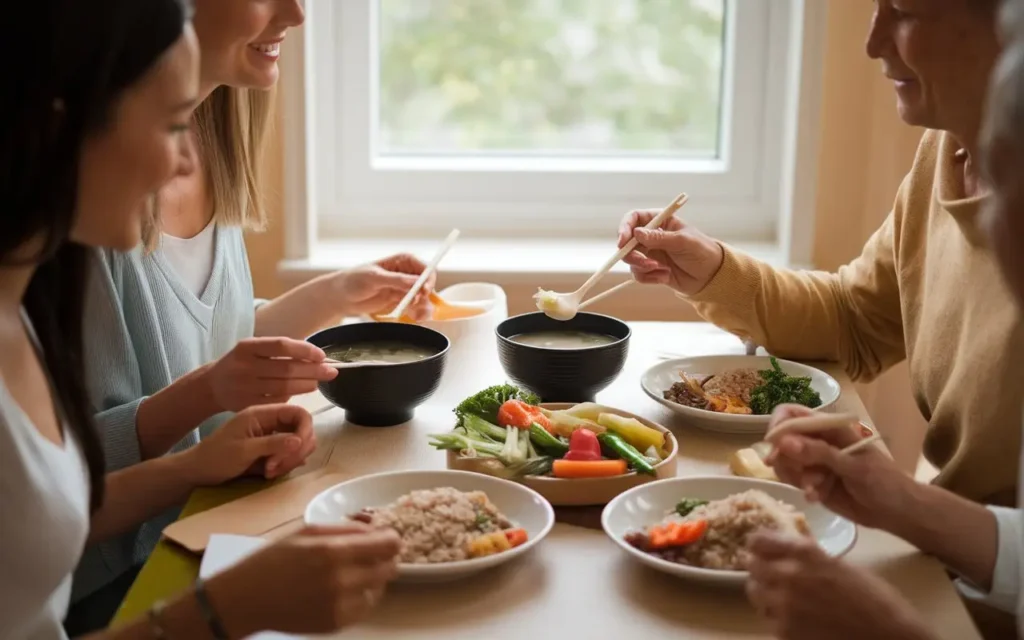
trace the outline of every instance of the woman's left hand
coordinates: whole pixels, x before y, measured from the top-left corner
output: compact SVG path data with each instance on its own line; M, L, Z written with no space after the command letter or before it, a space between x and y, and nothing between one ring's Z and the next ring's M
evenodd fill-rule
M348 314L357 315L388 313L399 303L427 267L424 263L410 254L397 254L373 263L335 274L333 281L340 304ZM436 276L432 273L404 314L416 320L428 318L433 310L428 296L434 287Z
M773 624L775 637L787 640L890 638L904 640L926 640L934 637L921 617L905 599L887 582L863 569L827 555L812 538L799 539L771 534L760 534L751 539L750 550L753 554L746 591L751 602L759 613Z
M188 456L187 467L194 484L198 486L216 485L246 474L262 476L268 479L279 477L302 465L317 446L311 416L304 408L289 404L260 405L242 411L182 455Z

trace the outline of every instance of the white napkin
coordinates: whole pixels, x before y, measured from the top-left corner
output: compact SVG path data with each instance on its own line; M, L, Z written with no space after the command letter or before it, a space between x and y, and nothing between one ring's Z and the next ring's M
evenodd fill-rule
M200 576L205 580L244 559L265 545L266 541L262 538L222 534L213 534L210 539L202 559L200 569ZM264 632L249 637L247 640L299 640L299 637L272 632Z

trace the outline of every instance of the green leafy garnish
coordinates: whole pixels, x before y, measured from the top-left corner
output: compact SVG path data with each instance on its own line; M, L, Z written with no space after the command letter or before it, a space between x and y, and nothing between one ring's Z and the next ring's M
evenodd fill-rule
M690 514L695 509L701 506L708 504L707 500L692 499L686 498L677 503L675 510L679 516L684 517Z
M772 368L760 371L761 376L764 382L751 391L750 408L755 415L768 415L778 406L782 404L798 404L811 408L818 408L822 403L820 396L810 385L811 381L810 377L800 377L788 375L782 370L775 357L770 357Z
M465 416L470 415L476 416L493 424L497 424L497 418L498 410L504 402L513 399L517 399L532 405L539 404L540 398L532 393L509 384L491 386L462 401L454 410L461 425Z
M477 512L475 520L475 526L481 530L485 530L487 526L491 524L491 518L485 513L481 512Z

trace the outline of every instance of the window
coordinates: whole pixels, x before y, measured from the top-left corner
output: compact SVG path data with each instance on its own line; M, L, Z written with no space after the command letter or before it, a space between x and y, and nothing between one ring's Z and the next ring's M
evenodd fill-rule
M777 241L786 180L784 155L794 131L787 123L787 104L799 90L799 57L791 54L801 40L795 18L801 0L308 0L304 33L305 148L313 232L319 237L441 236L452 227L489 237L552 237L569 231L579 237L607 237L629 208L663 206L682 190L692 195L687 218L708 232L732 240Z

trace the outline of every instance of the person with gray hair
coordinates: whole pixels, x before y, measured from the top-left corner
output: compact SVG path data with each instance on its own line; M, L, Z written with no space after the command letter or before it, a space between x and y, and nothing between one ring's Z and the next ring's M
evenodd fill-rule
M962 594L1017 616L1017 633L1024 636L1024 513L1019 508L985 507L936 486L920 484L899 471L889 457L872 448L851 456L840 455L839 450L854 440L853 434L838 431L816 436L784 436L770 460L781 479L805 491L808 497L863 525L888 530L941 560L958 578ZM763 535L753 540L748 594L755 607L775 624L777 636L789 640L820 638L935 638L939 635L890 585L865 570L827 556L814 542ZM991 195L986 201L979 227L997 258L1004 280L1024 307L1024 183L1019 179L1024 173L1024 0L1006 0L1001 17L1004 50L993 74L981 144L982 178ZM773 427L806 410L790 406L780 408L773 417Z

